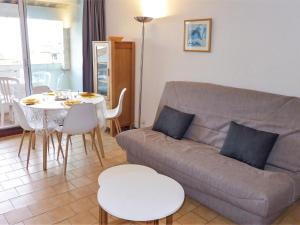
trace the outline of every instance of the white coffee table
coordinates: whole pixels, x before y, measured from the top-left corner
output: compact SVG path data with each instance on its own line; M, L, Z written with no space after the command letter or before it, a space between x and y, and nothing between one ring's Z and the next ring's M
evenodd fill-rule
M159 224L158 220L166 217L168 225L172 224L172 215L182 206L185 196L184 191L181 185L173 179L163 175L159 174L151 168L139 165L127 164L129 165L121 165L110 168L101 173L98 180L100 187L98 192L99 214L100 224L104 225L108 224L108 214L112 215L118 218L131 221L135 221L148 222L154 224Z

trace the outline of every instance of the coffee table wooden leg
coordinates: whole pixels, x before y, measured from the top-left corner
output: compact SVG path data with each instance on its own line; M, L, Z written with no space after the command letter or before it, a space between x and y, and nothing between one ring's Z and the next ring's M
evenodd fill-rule
M102 225L108 225L108 215L106 211L104 210L99 206L99 224Z
M153 225L159 225L159 220L156 220L152 221L147 221L146 224Z
M173 215L169 215L171 216L166 217L166 225L172 225L173 223Z

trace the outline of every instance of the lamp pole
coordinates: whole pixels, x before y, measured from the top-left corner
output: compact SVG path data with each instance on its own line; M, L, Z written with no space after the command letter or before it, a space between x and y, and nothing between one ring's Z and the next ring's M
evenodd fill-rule
M138 115L138 128L141 128L141 122L142 104L142 100L143 82L143 75L144 57L144 48L145 30L145 23L151 22L153 19L152 17L148 17L138 16L139 17L134 17L135 20L141 23L142 23L142 37L141 54L140 71L140 79L139 94L139 98Z

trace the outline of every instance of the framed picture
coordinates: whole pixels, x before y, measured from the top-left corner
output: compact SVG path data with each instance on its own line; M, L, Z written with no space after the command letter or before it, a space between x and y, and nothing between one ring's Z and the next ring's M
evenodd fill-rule
M210 19L205 19L185 20L184 23L184 51L206 52L210 52L211 50L211 41L212 23L212 19L208 18Z

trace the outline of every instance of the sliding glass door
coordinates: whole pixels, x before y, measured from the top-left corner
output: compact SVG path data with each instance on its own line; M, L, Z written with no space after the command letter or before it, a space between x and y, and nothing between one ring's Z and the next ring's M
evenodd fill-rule
M72 70L74 72L76 65L71 62L71 57L74 61L79 58L75 63L80 65L80 59L82 58L81 43L80 41L76 47L73 43L82 37L81 24L78 30L78 22L81 22L81 1L77 0L46 0L40 1L26 0L28 36L30 56L31 60L32 82L32 87L44 85L49 87L53 90L70 89L72 88L71 79Z
M0 33L1 31L0 40L0 122L0 129L10 127L15 125L12 109L12 97L21 98L26 96L26 91L27 81L26 74L28 74L28 68L25 64L23 54L24 51L23 46L22 29L21 27L22 23L19 12L18 1L8 1L0 0Z
M41 86L47 86L54 90L62 88L62 81L64 77L64 71L69 68L65 63L65 53L64 38L67 39L66 35L64 31L63 20L60 18L65 6L57 4L51 7L45 2L40 2L35 4L31 1L27 1L27 22L29 43L30 49L29 47L31 61L32 81L32 87Z

